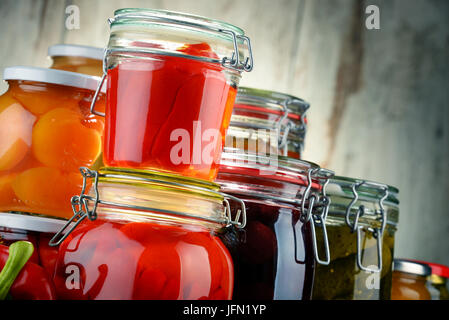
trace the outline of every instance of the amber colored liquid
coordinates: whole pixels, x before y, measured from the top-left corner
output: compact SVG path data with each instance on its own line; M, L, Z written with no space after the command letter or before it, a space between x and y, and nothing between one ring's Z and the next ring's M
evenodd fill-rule
M0 211L19 211L68 218L73 215L70 200L72 196L81 193L82 178L78 168L82 166L91 167L100 154L104 120L89 113L89 105L94 92L68 87L21 81L10 81L10 89L0 97ZM99 110L104 109L104 97L97 102Z
M410 274L394 271L393 276L391 296L391 300L431 300L431 296L426 286L426 278Z
M237 90L227 82L223 68L219 65L180 57L149 55L152 59L124 59L115 67L108 71L106 119L104 149L104 165L115 167L127 167L141 169L155 169L213 181L216 176L221 152L224 145L225 134L228 127ZM194 44L187 49L194 51ZM208 136L213 131L215 136Z
M205 229L189 229L178 226L163 225L147 222L138 222L122 223L96 220L92 222L85 220L68 237L61 245L54 280L58 298L63 299L101 300L105 299L134 300L153 300L162 299L167 300L186 299L190 300L205 299L227 300L232 297L233 271L232 261L226 248L218 238ZM67 271L76 269L80 277L72 279ZM67 287L68 281L73 286Z

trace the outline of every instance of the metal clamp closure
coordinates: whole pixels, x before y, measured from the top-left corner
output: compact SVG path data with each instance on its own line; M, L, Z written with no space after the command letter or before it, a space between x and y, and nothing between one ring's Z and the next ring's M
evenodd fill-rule
M315 260L318 264L325 265L329 265L330 261L330 254L329 243L326 225L326 221L331 201L326 192L326 188L329 182L330 177L329 173L334 174L325 169L309 169L307 175L308 183L302 199L301 208L302 209L301 216L301 222L306 223L312 219L311 228ZM324 174L325 179L326 179L323 185L321 194L319 196L315 193L310 193L312 185L312 174ZM323 243L325 255L324 260L319 257L316 228L321 228L323 233ZM306 209L306 202L308 203L308 207ZM319 208L321 210L313 210Z
M276 125L276 129L278 133L278 148L283 151L283 155L287 156L288 150L288 146L287 144L289 131L293 129L295 125L293 121L288 118L289 114L290 114L289 109L289 105L301 100L291 98L287 99L281 103L282 111L282 116L278 121ZM301 115L300 120L299 133L297 134L304 136L306 132L305 114L306 108ZM287 118L288 120L284 125L284 123Z
M380 273L382 269L382 240L387 221L387 218L383 203L388 196L388 188L386 185L365 181L352 184L351 189L354 197L346 209L345 220L352 233L357 232L357 265L360 270L372 273ZM382 190L383 194L379 201L379 210L376 210L376 214L380 215L381 223L381 228L376 228L368 227L359 225L359 218L363 216L366 211L364 205L360 205L355 215L353 222L350 219L351 211L355 203L358 201L359 195L357 191L362 185ZM377 256L378 262L376 268L370 268L362 265L362 246L361 241L362 235L362 231L371 232L377 243Z
M49 246L57 246L64 241L71 232L87 217L92 221L97 218L97 208L99 204L127 209L141 210L146 211L153 211L157 213L162 213L175 215L187 218L191 218L216 223L223 224L227 226L234 225L238 228L244 228L247 222L246 213L246 207L243 201L236 197L216 191L212 191L201 187L195 186L195 187L179 183L169 183L165 181L161 181L154 179L148 179L156 182L167 183L176 186L180 186L186 188L193 188L197 190L202 190L215 193L223 197L224 210L224 215L223 219L205 217L200 215L196 215L162 209L122 204L101 200L98 191L98 172L81 166L80 171L83 177L83 186L79 196L73 196L71 199L72 208L74 215L55 235L49 242ZM94 179L92 186L94 197L86 195L87 179ZM230 201L234 201L238 203L240 207L238 208L234 219L232 219L232 213ZM89 201L94 203L91 211L88 205Z

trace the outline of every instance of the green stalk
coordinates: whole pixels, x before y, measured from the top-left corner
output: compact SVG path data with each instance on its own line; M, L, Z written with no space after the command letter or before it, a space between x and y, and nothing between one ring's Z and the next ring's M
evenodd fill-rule
M4 300L7 296L11 287L15 280L17 276L20 272L33 253L34 249L33 244L27 241L17 241L9 246L9 254L8 258L4 267L0 273L0 300Z

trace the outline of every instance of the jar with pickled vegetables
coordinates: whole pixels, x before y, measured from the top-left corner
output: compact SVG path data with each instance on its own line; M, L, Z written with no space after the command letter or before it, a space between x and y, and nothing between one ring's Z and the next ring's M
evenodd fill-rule
M104 73L102 67L103 61L104 49L88 46L68 44L59 44L48 47L48 55L52 60L52 64L50 68L85 74L95 76L100 76Z
M410 260L402 259L394 259L393 270L393 281L391 295L391 300L431 300L431 295L426 285L427 279L432 273L431 269L428 265Z
M393 250L394 250L394 238L399 213L397 196L398 192L396 188L370 181L341 177L335 177L330 180L327 189L327 193L330 199L330 205L327 220L327 228L330 251L330 265L318 265L316 271L313 292L313 299L318 300L389 300L391 291ZM318 235L318 242L322 239Z
M205 299L231 299L233 290L233 264L230 254L217 235L230 225L243 226L239 221L231 221L224 205L234 200L218 191L219 186L214 183L196 179L146 170L107 168L97 171L81 168L85 180L93 179L92 186L88 195L82 193L72 199L75 214L65 227L52 239L51 246L60 244L54 281L58 297L62 299L115 300L163 299L167 300L186 299L190 300Z
M263 90L244 87L239 87L226 139L225 147L236 148L250 152L261 154L281 155L290 157L300 159L304 144L307 123L306 112L309 108L309 104L300 98L277 92Z
M104 119L89 112L90 104L100 78L66 71L29 67L7 67L2 78L8 82L9 88L0 98L0 211L9 212L23 212L68 218L72 216L70 198L81 191L82 181L78 171L80 166L93 167L101 151ZM100 92L97 103L99 109L104 109L104 94Z
M323 186L332 173L323 169L312 163L285 157L266 157L229 152L227 148L223 153L217 181L221 186L222 191L240 198L245 203L247 218L246 228L227 233L221 236L230 251L233 258L235 271L234 292L234 300L260 299L265 300L310 300L314 276L315 260L321 263L327 263L325 244L326 240L321 241L323 255L317 256L316 228L320 229L325 227L325 202L322 194Z
M107 77L107 100L105 130L104 162L105 166L158 170L213 181L216 176L220 156L228 127L241 73L252 69L252 59L249 39L240 28L226 23L201 17L167 11L144 9L122 9L115 11L115 17L109 20L111 29L109 43L106 51L103 80ZM99 114L95 109L93 104L92 112Z

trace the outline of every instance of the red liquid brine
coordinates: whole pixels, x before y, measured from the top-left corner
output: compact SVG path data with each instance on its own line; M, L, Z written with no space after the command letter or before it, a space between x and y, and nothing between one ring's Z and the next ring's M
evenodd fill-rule
M201 179L212 180L216 177L220 158L237 91L225 75L224 68L219 64L181 57L151 54L146 54L141 58L122 58L120 63L108 71L106 116L104 150L104 162L106 166L142 169L152 169L180 174ZM182 46L178 51L193 55L217 58L208 45L202 44Z

